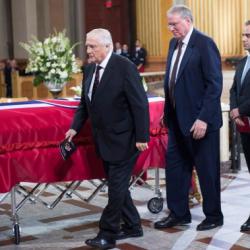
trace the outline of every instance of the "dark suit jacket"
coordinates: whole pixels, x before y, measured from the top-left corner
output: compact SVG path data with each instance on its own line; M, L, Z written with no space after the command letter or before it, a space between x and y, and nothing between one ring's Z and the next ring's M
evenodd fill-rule
M90 102L88 95L89 89L95 68L95 65L91 64L85 67L84 74L83 90L80 104L76 112L71 128L79 132L85 121L89 116L92 126L94 139L97 151L103 160L108 161L120 161L128 159L137 151L135 144L137 142L145 142L149 141L149 120L148 101L142 85L141 80L135 65L126 58L113 53L105 69L98 87L95 93L94 99Z
M244 57L239 63L236 69L234 80L233 84L230 90L230 109L239 108L239 111L240 115L245 116L250 116L250 70L249 70L246 75L241 86L241 78L246 61L247 57Z
M220 128L222 124L222 120L220 100L222 89L222 83L221 60L219 52L213 40L195 29L194 29L192 33L184 55L181 62L176 81L174 92L175 104L175 111L180 129L184 135L189 135L191 127L196 119L200 119L208 124L207 131L208 132L216 130ZM177 43L177 39L173 38L170 42L169 50L167 60L167 64L165 82L164 86L166 99L165 110L165 121L169 127L174 126L171 122L171 111L169 101L169 89L168 85L169 81L169 75L172 57Z

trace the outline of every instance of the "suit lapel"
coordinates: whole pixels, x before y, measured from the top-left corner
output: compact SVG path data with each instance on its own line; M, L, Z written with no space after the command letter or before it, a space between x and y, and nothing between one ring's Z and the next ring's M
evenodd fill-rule
M194 43L196 36L196 30L194 29L190 37L190 39L188 43L182 59L178 73L176 80L176 83L178 83L178 80L183 72L184 69L189 59L192 54L194 45Z
M175 49L177 45L177 41L175 38L171 44L169 48L169 51L167 59L166 70L165 82L167 86L165 87L168 87L170 74L171 64L172 59L174 52Z
M94 63L92 67L91 65L90 72L87 77L85 81L85 95L87 100L90 101L88 96L89 90L91 84L91 80L92 80L95 69L95 66Z
M242 63L241 65L240 63L239 73L238 75L239 79L237 79L237 83L238 82L241 84L238 84L239 90L242 90L244 87L247 81L247 79L249 79L250 70L248 70L248 71L245 75L245 77L242 83L241 83L241 79L243 72L247 59L247 57L245 57L243 62Z
M92 103L94 103L94 102L103 91L105 87L106 88L109 81L109 79L112 75L114 71L114 54L112 54L105 68L100 82L97 88L95 93L94 100L92 100Z
M180 66L177 76L176 82L177 84L178 80L180 77L190 57L192 53L193 48L192 48L188 46L187 47L186 49L182 60Z

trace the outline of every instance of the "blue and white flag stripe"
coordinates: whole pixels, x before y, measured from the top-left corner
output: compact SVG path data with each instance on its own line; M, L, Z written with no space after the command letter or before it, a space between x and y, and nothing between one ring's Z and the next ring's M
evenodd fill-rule
M32 101L21 102L7 103L1 103L0 106L0 110L13 109L30 108L35 108L50 107L54 107L52 106L66 108L75 109L78 107L74 105L66 105L58 103L54 103L47 101L42 101L34 100Z
M14 109L29 108L33 108L52 107L59 107L66 108L75 109L79 106L75 105L65 105L65 101L64 99L64 104L56 103L48 101L37 100L33 100L31 101L7 103L0 103L0 110ZM164 100L164 98L160 97L148 97L148 101L151 102L165 101ZM59 100L58 100L59 102L61 101Z

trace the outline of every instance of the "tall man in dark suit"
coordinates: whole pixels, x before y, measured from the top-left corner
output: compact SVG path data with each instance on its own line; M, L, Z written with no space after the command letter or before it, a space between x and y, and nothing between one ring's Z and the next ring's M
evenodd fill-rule
M135 65L126 58L112 53L113 49L113 45L111 36L108 30L102 29L94 29L87 34L86 41L86 48L90 64L85 67L81 101L76 113L70 130L66 133L66 137L70 140L78 133L89 116L92 127L95 144L97 152L102 159L105 171L108 181L108 203L103 212L99 224L99 232L96 238L86 240L86 244L90 246L102 249L106 249L115 247L116 240L123 239L129 237L139 237L143 235L140 218L137 210L133 203L128 189L130 177L139 152L148 148L149 134L149 115L147 98L137 70ZM120 229L121 220L124 223Z
M167 203L170 212L169 216L155 223L155 228L167 228L179 225L191 223L191 215L189 207L189 191L193 167L195 167L198 175L203 199L203 211L205 215L205 219L197 226L197 230L206 230L214 228L223 224L223 216L221 210L220 185L219 135L219 129L222 124L222 119L220 101L222 86L221 57L217 48L212 39L193 28L193 17L190 9L183 5L174 5L167 13L168 26L174 37L170 42L167 63L165 82L165 104L164 121L169 129L169 138L166 159L167 164L166 169Z
M242 38L244 48L249 54L241 60L236 69L234 80L233 84L230 90L230 116L236 124L236 125L240 127L245 125L242 119L244 117L250 117L250 57L250 20L246 21L243 29ZM248 169L250 172L250 132L241 132L241 141ZM247 220L241 227L241 231L250 231L250 215Z

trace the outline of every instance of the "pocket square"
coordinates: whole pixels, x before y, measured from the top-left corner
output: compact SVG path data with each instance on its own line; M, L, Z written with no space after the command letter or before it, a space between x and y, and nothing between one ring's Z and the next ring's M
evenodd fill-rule
M65 140L59 144L59 146L62 158L65 160L67 160L70 156L76 149L76 145L71 141L68 141L67 139Z

